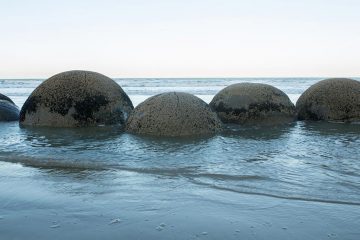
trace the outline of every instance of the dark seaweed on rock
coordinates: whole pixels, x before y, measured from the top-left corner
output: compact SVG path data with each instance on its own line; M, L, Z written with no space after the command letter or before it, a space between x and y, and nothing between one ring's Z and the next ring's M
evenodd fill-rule
M87 96L81 101L76 102L74 106L76 112L77 113L72 115L74 118L80 122L85 122L89 120L87 119L93 119L94 117L94 113L99 111L100 107L105 106L109 103L109 102L105 96L101 95L96 95L94 96Z
M61 114L63 116L64 116L68 113L70 109L73 105L74 100L70 97L66 98L59 99L61 100L57 102L53 105L50 105L49 107L51 112L53 112Z

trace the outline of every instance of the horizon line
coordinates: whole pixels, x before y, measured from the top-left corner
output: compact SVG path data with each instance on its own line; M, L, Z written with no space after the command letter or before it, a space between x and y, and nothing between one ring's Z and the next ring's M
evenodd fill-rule
M190 77L192 76L186 77L112 77L106 76L112 79L270 79L274 78L281 79L292 78L296 79L307 78L322 78L326 79L331 78L360 78L360 76L308 76L290 76L282 77L284 76L278 77L271 76L265 77L254 77L256 76L248 77L233 77L235 76L229 77ZM55 75L53 75L49 77L14 77L16 78L8 77L0 77L0 80L45 80L53 76Z

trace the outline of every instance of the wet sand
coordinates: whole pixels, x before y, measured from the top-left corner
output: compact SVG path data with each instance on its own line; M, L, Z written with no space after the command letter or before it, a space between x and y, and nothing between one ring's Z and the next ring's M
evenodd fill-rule
M131 172L84 171L57 169L40 169L9 163L0 163L0 188L2 192L0 198L0 227L1 239L171 239L321 239L360 239L360 205L355 205L281 199L263 196L242 194L197 185L175 178L152 175L145 176Z

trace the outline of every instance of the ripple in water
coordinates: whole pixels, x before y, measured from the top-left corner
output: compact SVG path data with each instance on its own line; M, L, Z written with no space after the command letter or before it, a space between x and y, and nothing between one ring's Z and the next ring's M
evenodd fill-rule
M295 124L273 128L244 128L229 126L223 134L211 138L179 139L163 139L130 135L112 127L79 129L21 128L15 123L3 124L0 128L6 139L0 143L0 161L19 163L33 168L75 171L115 171L157 176L163 178L175 178L204 187L227 191L301 200L360 205L360 175L360 164L358 160L360 140L360 126L347 124L315 123L299 122Z

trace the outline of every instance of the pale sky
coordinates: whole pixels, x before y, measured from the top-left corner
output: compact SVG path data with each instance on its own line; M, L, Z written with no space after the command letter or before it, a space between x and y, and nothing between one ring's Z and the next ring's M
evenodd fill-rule
M341 77L360 77L360 0L46 0L0 0L0 78L46 78L63 71L77 69L97 71L111 77Z

